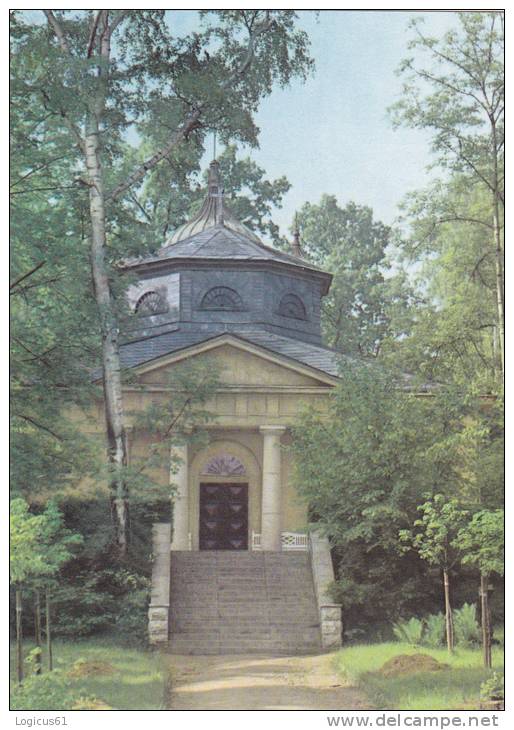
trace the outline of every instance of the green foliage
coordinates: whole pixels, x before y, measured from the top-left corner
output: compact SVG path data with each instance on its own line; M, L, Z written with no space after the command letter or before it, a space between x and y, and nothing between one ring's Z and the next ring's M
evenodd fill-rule
M400 273L392 275L386 251L394 239L393 230L373 218L373 211L368 207L349 202L344 208L340 207L335 197L324 194L318 204L306 203L298 213L298 222L301 232L302 249L313 263L333 273L334 277L329 294L324 298L322 308L322 321L325 337L330 345L345 354L376 357L386 339L404 335L408 326L408 306L410 302L410 289L406 280Z
M71 683L63 671L56 669L51 672L27 677L20 686L16 686L10 693L10 710L71 710L76 703L82 698L80 693Z
M503 28L503 13L495 11L457 14L458 29L449 31L441 38L433 38L424 33L422 16L411 23L414 33L408 48L415 53L409 58L405 59L399 69L404 78L401 100L393 107L396 122L417 128L428 129L432 135L432 145L440 164L448 168L471 173L477 180L490 181L496 151L489 143L490 127L489 110L495 122L500 148L503 131L504 105Z
M73 697L73 707L77 709L157 710L162 709L168 668L166 658L155 652L133 647L129 648L120 646L118 637L104 635L95 639L68 640L64 641L59 639L54 642L54 660L58 667L58 675ZM61 710L68 706L69 696L64 698L57 696L55 705L48 709ZM14 661L11 661L11 690L19 697L15 683ZM43 645L43 669L46 663L46 651ZM18 709L25 709L24 703L16 701ZM51 677L55 672L45 673L40 677ZM11 644L12 660L16 648ZM41 694L44 694L44 684L41 688Z
M407 259L419 272L417 287L420 303L409 340L396 345L396 355L411 367L421 368L430 377L479 385L483 392L501 393L501 374L504 284L503 275L504 147L504 52L503 13L494 11L456 15L457 27L440 38L429 37L424 31L422 17L413 22L412 55L403 62L399 70L404 80L401 99L393 108L396 123L429 131L436 162L444 171L444 178L426 190L411 194L405 203L412 235L399 246Z
M411 544L423 560L444 570L448 570L453 567L458 558L458 549L456 541L459 530L465 522L467 514L460 506L458 500L446 497L441 494L437 494L417 508L422 514L422 518L413 522L419 531L413 533L409 530L400 530L399 535L401 541Z
M17 498L10 501L10 568L11 582L17 584L22 583L28 579L37 580L48 580L55 576L59 570L73 555L72 549L82 544L82 539L80 535L71 533L64 526L61 513L55 503L51 501L47 504L45 511L39 515L34 515L29 512L29 505L22 498Z
M54 608L53 613L54 632L56 636L76 637L108 632L116 635L121 643L137 643L142 644L146 641L147 614L150 592L150 582L148 578L131 570L109 565L106 556L103 557L104 566L100 562L102 556L96 555L96 569L86 565L76 574L65 574L62 579L61 586L54 592L53 599Z
M424 619L425 627L423 637L423 645L432 648L437 648L443 645L445 637L445 633L446 629L445 624L445 618L443 614L439 612L439 613L429 615Z
M337 572L338 596L343 604L347 624L352 628L366 622L393 620L425 610L437 610L439 606L434 600L434 576L414 552L402 552L397 532L410 529L416 519L418 506L426 493L435 493L442 483L450 493L456 493L466 482L460 438L462 404L456 393L440 392L425 398L413 397L398 387L404 380L376 364L358 365L347 358L341 370L341 380L334 390L327 413L322 415L311 409L305 411L294 429L292 449L296 463L296 485L310 506L312 516L319 521L332 541Z
M415 655L421 652L418 648L396 642L384 643L362 644L342 649L337 655L336 664L342 676L358 687L368 698L371 705L376 708L391 710L479 710L479 685L491 675L482 665L482 652L476 649L459 649L450 655L443 649L423 649L422 654L428 654L450 668L432 672L412 672L398 676L385 677L380 671L385 662L399 655ZM503 652L495 649L493 660L496 665L501 666L503 662Z
M492 511L482 510L474 514L470 522L458 532L456 541L464 555L462 559L462 563L476 566L483 575L495 572L499 575L504 575L504 509Z
M400 621L394 624L393 625L393 632L398 641L408 643L406 644L418 646L422 643L424 632L424 622L412 616L408 621Z
M493 672L490 677L480 684L480 697L482 701L495 700L503 700L505 696L505 688L504 675L501 675L496 672Z
M481 639L480 630L476 616L476 605L472 604L464 603L462 607L453 611L453 618L455 635L455 639L457 646L470 647L478 645Z
M206 137L216 128L223 143L238 142L256 146L258 130L253 119L261 99L269 94L274 84L286 85L295 78L304 79L313 67L307 35L297 28L294 11L245 10L202 13L202 27L188 35L177 34L173 15L162 10L95 11L62 11L46 17L38 12L14 11L11 15L11 148L13 152L11 187L13 244L12 249L12 486L15 493L28 494L34 486L52 493L83 477L107 478L100 466L105 447L73 429L71 414L81 421L89 415L77 409L103 394L89 380L100 359L102 322L108 316L123 326L128 314L123 294L131 278L120 275L117 264L128 256L138 256L161 245L170 226L178 225L198 194L194 188ZM78 140L93 116L100 126L103 181L107 196L157 150L166 149L192 110L201 110L201 121L162 157L164 161L120 197L109 197L105 252L112 312L97 304L92 284L89 248L91 225L86 168ZM269 219L270 206L278 205L289 186L285 179L266 181L263 170L247 161L237 159L232 145L221 158L237 190L245 190L241 203L247 224L277 235ZM112 31L111 58L102 58L99 39ZM124 476L142 486L136 469ZM60 45L56 25L66 40Z

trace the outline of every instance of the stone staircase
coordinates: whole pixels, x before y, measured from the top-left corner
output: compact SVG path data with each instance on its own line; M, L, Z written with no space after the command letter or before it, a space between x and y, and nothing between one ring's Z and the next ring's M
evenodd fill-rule
M195 552L171 552L170 651L177 654L219 654L258 653L280 655L310 653L321 650L320 626L309 556L306 552L195 551Z

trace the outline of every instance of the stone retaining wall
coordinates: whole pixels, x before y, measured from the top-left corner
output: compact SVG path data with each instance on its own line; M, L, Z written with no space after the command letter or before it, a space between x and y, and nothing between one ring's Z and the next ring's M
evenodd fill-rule
M152 528L153 557L151 599L148 613L149 621L148 629L149 635L149 641L151 645L158 645L167 644L169 635L170 582L170 559L171 527L170 523L155 523Z
M334 603L328 592L328 587L335 579L328 539L315 530L311 530L309 536L309 542L313 579L319 614L322 644L323 649L333 649L342 646L342 628L341 605Z

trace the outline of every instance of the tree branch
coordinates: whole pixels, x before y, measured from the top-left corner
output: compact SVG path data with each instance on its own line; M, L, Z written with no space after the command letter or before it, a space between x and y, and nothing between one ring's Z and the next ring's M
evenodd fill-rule
M39 263L32 269L26 273L17 278L9 287L11 291L17 286L24 280L32 275L42 267L46 263L45 259Z
M13 413L14 416L26 421L30 423L38 429L42 430L49 434L61 443L65 440L63 438L48 427L41 424L31 417L24 414L17 413Z
M59 22L57 20L52 10L44 10L45 15L49 24L53 30L57 38L62 49L67 55L71 55L71 53L69 45L63 29Z
M11 188L15 186L20 184L21 182L37 172L43 169L50 167L54 163L61 160L66 158L68 155L61 155L61 156L54 158L49 161L42 164L32 169L27 173L14 182L10 186Z
M96 37L99 20L103 12L102 10L99 10L94 18L89 37L88 42L87 50L86 54L87 58L90 58L92 54Z
M203 106L193 107L183 124L171 137L167 144L138 167L125 181L114 188L111 192L106 195L106 200L114 200L118 198L133 185L143 179L147 172L154 168L159 162L169 155L176 146L195 128L199 125L199 120L203 111ZM246 73L252 62L255 50L255 43L258 37L269 30L273 23L269 10L265 10L265 20L260 24L254 27L253 20L249 28L249 38L244 61L238 69L221 86L225 88L233 83ZM122 14L115 19L116 25L122 20ZM111 31L116 26L112 24Z
M109 32L111 36L116 29L125 18L126 17L130 14L131 10L129 9L125 9L127 10L121 10L119 14L116 16L111 25L110 28Z
M114 200L118 198L133 185L143 179L147 172L154 168L161 160L168 156L179 143L198 125L198 121L201 115L202 108L197 108L189 114L182 126L174 133L167 144L138 167L134 171L123 183L121 183L106 195L106 200Z
M255 49L255 43L258 37L270 29L273 22L270 17L270 11L266 9L266 18L262 23L254 28L253 19L250 26L247 26L249 30L249 37L247 49L244 60L240 67L223 85L224 88L234 83L234 81L246 73L253 60Z

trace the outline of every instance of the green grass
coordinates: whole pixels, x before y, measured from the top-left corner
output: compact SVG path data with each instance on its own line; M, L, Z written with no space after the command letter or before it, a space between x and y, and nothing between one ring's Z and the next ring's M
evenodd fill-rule
M81 641L55 641L53 647L54 667L67 673L78 660L106 662L116 670L111 674L81 677L71 680L71 686L83 696L94 697L101 700L114 709L125 710L154 710L163 708L165 674L162 660L159 654L141 649L131 649L118 646L112 640L95 638ZM14 660L14 646L11 644L11 671L13 680L15 671ZM25 657L34 645L27 643L24 647ZM46 657L43 651L43 671L46 671ZM30 673L30 667L26 667L26 674Z
M478 709L480 685L491 673L482 667L482 655L479 649L457 649L452 656L444 649L431 649L423 647L416 647L398 642L364 645L357 645L342 649L336 656L336 667L345 679L357 684L367 695L370 701L377 709L416 710L441 710ZM439 661L450 665L450 669L433 672L421 672L395 677L384 677L378 671L386 661L397 655L417 653L428 654ZM493 650L493 669L503 673L503 649L496 646Z

